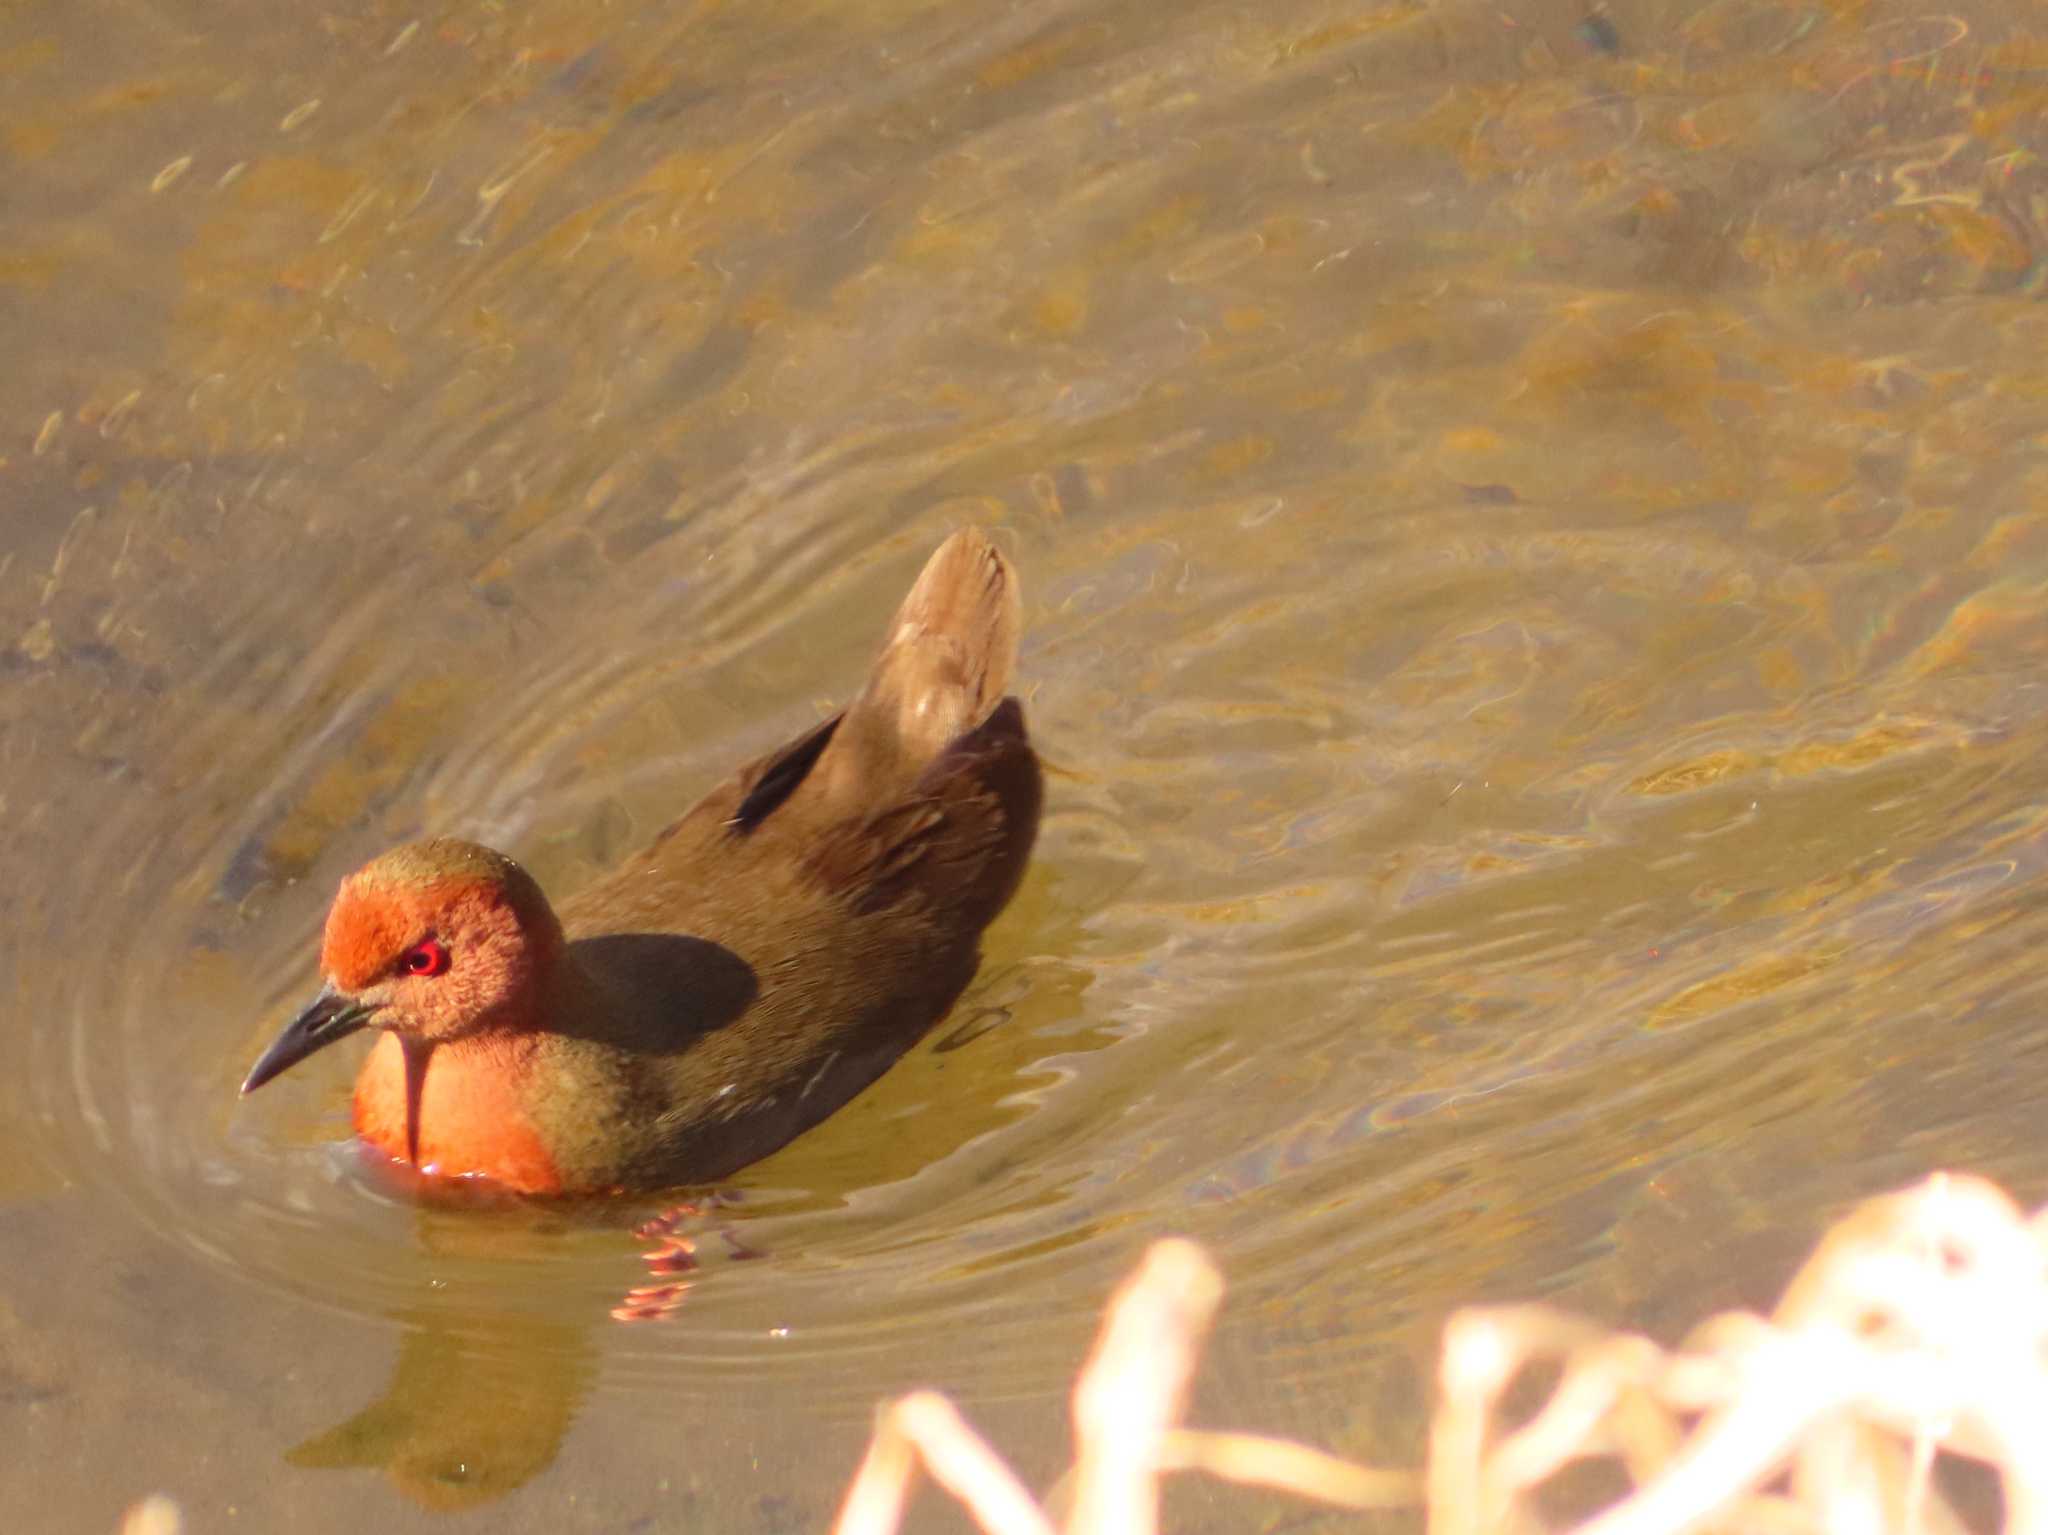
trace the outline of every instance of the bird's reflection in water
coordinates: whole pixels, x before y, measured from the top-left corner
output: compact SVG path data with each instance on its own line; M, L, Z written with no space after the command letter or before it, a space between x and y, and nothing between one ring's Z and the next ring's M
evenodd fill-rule
M413 1195L417 1250L427 1258L436 1292L432 1302L392 1313L403 1331L390 1383L379 1399L286 1452L286 1463L301 1468L384 1470L401 1493L428 1508L448 1512L482 1505L515 1490L551 1464L596 1375L597 1328L614 1325L587 1286L588 1270L563 1261L595 1235L605 1247L616 1241L622 1291L634 1277L632 1221L621 1205L531 1202L480 1181L440 1182L391 1165L377 1169L376 1181Z
M462 1317L443 1312L410 1315L390 1385L381 1397L343 1422L288 1450L285 1461L299 1468L384 1469L401 1493L430 1509L450 1512L485 1504L520 1487L552 1462L596 1371L589 1328L518 1314L479 1314Z

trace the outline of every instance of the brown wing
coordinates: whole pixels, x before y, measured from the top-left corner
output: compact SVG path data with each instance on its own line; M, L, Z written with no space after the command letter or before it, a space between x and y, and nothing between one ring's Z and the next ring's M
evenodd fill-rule
M862 817L836 822L820 837L807 862L818 880L864 913L919 899L965 929L986 926L1014 893L1036 833L1042 794L1040 769L1025 733L1021 705L1012 697L1005 700L980 727L958 738L927 767L904 798Z

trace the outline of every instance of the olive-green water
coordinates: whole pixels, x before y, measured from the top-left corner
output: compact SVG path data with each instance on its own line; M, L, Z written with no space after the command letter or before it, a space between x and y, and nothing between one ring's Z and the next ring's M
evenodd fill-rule
M2048 1196L2048 19L2027 0L1932 13L1891 0L755 4L15 0L0 10L0 961L9 1047L0 1100L0 1502L15 1530L106 1532L140 1495L169 1493L197 1531L797 1531L826 1523L884 1393L944 1386L1043 1484L1061 1469L1064 1390L1105 1291L1156 1233L1203 1239L1232 1282L1195 1413L1387 1460L1419 1454L1434 1327L1460 1301L1544 1296L1670 1337L1715 1307L1768 1302L1823 1223L1857 1197L1954 1165ZM241 1073L313 981L317 924L339 876L386 844L432 829L502 845L564 894L856 685L888 612L931 546L966 521L995 529L1027 587L1022 687L1052 778L1035 866L954 1018L849 1110L738 1179L728 1224L678 1316L626 1327L607 1310L641 1272L623 1214L414 1211L347 1151L348 1047L238 1103ZM1278 1528L1279 1501L1184 1490L1177 1528ZM928 1495L915 1527L959 1527Z

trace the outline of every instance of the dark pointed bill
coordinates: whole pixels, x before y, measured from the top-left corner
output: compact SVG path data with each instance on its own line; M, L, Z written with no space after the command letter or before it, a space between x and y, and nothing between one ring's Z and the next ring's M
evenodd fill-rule
M285 1027L252 1068L240 1092L248 1094L308 1056L365 1026L374 1010L328 985Z

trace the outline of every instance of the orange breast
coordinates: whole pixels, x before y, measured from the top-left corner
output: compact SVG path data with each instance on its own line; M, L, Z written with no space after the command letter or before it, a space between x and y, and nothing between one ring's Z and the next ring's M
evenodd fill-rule
M420 1173L439 1178L484 1177L523 1193L560 1193L564 1187L552 1156L524 1109L519 1088L529 1061L518 1042L468 1040L439 1047L430 1058L421 1097L418 1143ZM379 1037L358 1078L354 1099L354 1122L360 1138L399 1162L408 1158L405 1072L398 1040L387 1032Z

